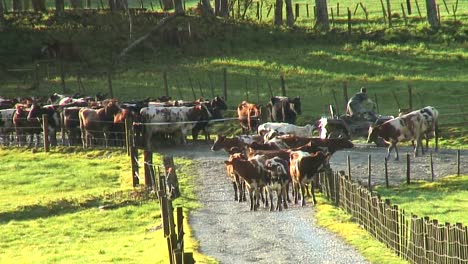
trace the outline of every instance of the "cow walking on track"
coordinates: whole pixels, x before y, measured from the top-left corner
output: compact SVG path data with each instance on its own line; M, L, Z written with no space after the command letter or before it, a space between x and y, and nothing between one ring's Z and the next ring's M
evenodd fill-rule
M438 111L434 108L429 106L403 115L393 119L389 120L382 124L377 126L372 126L369 128L368 143L372 142L378 138L376 137L381 137L389 146L387 150L387 159L388 159L393 148L396 151L395 160L399 160L399 155L397 147L397 143L400 142L410 141L415 142L414 151L414 157L418 156L418 149L421 148L421 152L424 156L424 149L422 145L422 139L426 137L426 147L428 147L428 138L431 133L435 133L436 141L437 144L438 116Z
M257 129L260 124L261 108L255 104L249 103L246 101L244 101L240 104L239 104L237 108L238 118L244 134L248 132L256 132Z

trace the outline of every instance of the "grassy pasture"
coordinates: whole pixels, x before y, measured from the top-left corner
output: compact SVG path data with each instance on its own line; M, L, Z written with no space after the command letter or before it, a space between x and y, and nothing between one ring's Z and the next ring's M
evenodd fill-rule
M405 184L400 186L387 189L380 185L376 190L384 199L388 198L394 203L399 205L399 207L409 213L417 215L420 217L428 216L432 219L436 219L440 222L447 222L452 224L459 223L468 224L468 217L466 213L468 210L468 176L455 176L445 177L435 182L427 182L423 181L408 185Z
M36 153L23 149L0 148L1 185L0 198L0 231L2 235L0 242L0 263L7 263L167 263L167 244L162 232L159 204L156 200L136 201L125 195L118 195L121 191L125 194L131 190L131 170L128 156L120 150L107 150L85 151L77 149L53 149L50 154ZM183 196L176 200L175 206L183 206L186 213L198 206L192 188L191 175L187 173L192 165L189 160L176 160L180 170L178 174ZM187 251L195 251L197 246L190 238L191 232L187 225L186 243ZM195 252L196 259L206 263L210 259ZM112 209L104 210L97 209L102 205L109 205ZM154 163L161 163L160 157L155 155Z

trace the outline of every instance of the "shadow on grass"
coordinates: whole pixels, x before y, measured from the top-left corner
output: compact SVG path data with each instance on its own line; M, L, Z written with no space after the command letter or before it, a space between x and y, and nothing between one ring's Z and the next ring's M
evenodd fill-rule
M0 223L6 223L12 220L22 221L27 220L31 220L39 218L64 215L92 208L100 210L110 210L117 209L122 207L139 205L143 202L152 198L148 196L139 196L137 197L129 195L129 198L121 199L105 199L109 196L95 196L77 199L68 199L64 198L59 200L53 201L43 204L37 204L22 206L18 206L15 211L0 212Z

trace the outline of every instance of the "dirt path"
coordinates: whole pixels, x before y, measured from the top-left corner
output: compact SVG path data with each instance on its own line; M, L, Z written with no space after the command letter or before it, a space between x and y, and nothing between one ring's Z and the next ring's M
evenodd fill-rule
M214 257L222 263L368 263L361 255L335 235L317 226L314 222L314 206L301 207L293 205L289 208L280 212L269 212L265 207L256 212L250 212L247 203L238 203L233 200L233 188L226 176L223 162L228 156L223 152L211 152L208 145L188 146L184 150L172 151L168 153L177 156L184 156L194 159L198 164L197 168L199 176L197 180L198 186L197 191L203 207L195 212L190 217L190 224L194 231L195 238L200 241L200 249L202 253Z

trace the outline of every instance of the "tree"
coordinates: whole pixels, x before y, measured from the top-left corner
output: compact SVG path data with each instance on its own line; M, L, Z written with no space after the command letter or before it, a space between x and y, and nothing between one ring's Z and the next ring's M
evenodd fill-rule
M426 0L427 11L427 15L428 21L432 29L433 28L437 28L440 26L437 12L437 8L436 1L434 0Z
M281 0L276 0L275 9L274 25L279 26L281 26L283 21L282 13L283 7L283 1Z
M294 18L292 4L291 0L285 0L286 10L286 23L288 27L292 27L294 24Z
M222 17L226 17L225 18L229 17L229 1L227 0L220 0L220 14L218 14Z
M325 31L329 30L329 24L328 11L327 0L315 0L316 8L316 21L315 28L319 30L323 30Z

